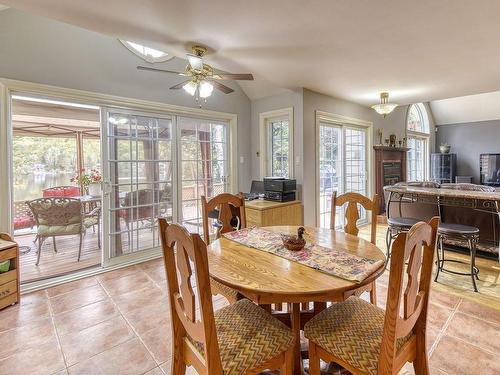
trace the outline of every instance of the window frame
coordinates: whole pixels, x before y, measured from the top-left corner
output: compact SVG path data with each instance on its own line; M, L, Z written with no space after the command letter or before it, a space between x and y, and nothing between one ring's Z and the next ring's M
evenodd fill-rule
M270 171L272 175L272 161L269 160L272 148L270 136L270 128L273 121L288 121L288 130L289 134L288 139L289 150L288 173L288 178L294 178L294 124L293 107L286 108L260 113L259 119L260 125L260 150L258 154L260 158L260 172L261 178L270 176Z
M406 119L405 122L406 141L407 146L409 143L409 139L412 138L424 141L423 166L423 181L429 180L430 166L430 128L428 111L423 103L415 103L409 105L407 109ZM411 109L414 105L417 109L421 117L424 129L423 132L411 130L408 127L408 121ZM407 168L406 177L408 181L411 181L410 172L412 169L410 166L410 159L407 155Z

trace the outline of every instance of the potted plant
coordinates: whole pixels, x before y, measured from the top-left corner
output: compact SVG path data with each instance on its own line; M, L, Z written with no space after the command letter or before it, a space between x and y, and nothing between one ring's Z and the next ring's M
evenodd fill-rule
M448 154L450 151L451 147L450 145L446 143L442 143L439 148L440 148L440 152L443 154Z
M96 169L92 169L88 172L84 169L82 169L79 174L78 171L70 180L71 182L76 183L81 187L85 194L95 196L99 196L101 192L100 188L100 184L102 180L102 176L100 172Z

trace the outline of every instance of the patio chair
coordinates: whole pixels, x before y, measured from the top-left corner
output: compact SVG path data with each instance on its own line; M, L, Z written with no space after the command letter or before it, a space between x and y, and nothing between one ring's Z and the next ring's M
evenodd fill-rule
M98 247L101 248L100 237L100 206L87 214L83 213L81 201L78 199L62 197L57 197L53 198L40 198L27 202L34 216L37 226L38 252L36 265L39 265L42 246L46 238L51 237L53 240L54 252L57 252L55 236L79 235L79 242L78 261L80 260L82 247L82 237L85 233L86 229L94 225L98 225Z

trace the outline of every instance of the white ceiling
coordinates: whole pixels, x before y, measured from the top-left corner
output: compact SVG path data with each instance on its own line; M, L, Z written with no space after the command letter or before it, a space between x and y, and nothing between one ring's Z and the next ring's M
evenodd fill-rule
M217 68L232 72L253 72L257 81L240 84L251 99L272 95L284 89L302 87L367 105L377 102L379 91L390 90L390 100L403 104L475 94L500 90L500 28L498 22L500 11L500 0L417 0L318 0L314 1L292 0L217 1L133 0L95 0L77 1L55 0L2 0L7 5L70 23L112 36L159 46L181 57L191 42L203 43L214 51L206 59Z
M500 119L500 91L488 93L473 95L434 101L430 103L431 108L435 123L439 125L462 123L466 123L482 121L496 120Z

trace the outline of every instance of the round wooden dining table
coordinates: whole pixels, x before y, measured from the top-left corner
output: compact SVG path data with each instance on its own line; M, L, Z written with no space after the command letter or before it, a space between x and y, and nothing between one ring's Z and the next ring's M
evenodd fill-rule
M347 280L333 276L312 268L264 251L248 247L231 240L221 237L210 244L208 248L209 270L211 277L223 284L236 290L259 305L288 303L290 307L289 319L291 328L295 336L294 375L302 373L302 363L300 349L300 331L306 321L313 316L301 313L301 303L337 301L342 300L345 292L359 288L372 282L384 272L385 264L380 267L361 283ZM385 253L373 244L361 238L338 231L325 228L305 227L305 237L307 242L311 242L325 247L341 250L360 256L376 260L386 261ZM296 234L298 226L272 226L264 229L281 233Z

